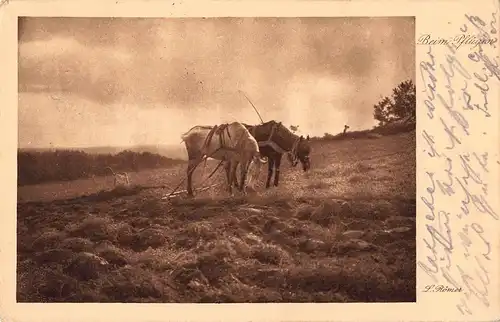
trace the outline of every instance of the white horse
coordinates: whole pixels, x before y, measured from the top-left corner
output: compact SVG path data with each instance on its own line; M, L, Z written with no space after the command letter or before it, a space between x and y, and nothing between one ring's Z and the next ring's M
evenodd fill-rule
M238 122L231 122L233 123L213 126L195 126L181 136L182 140L185 144L188 154L187 183L187 190L188 196L193 197L192 182L192 175L194 171L204 158L208 157L225 162L228 192L232 195L232 187L234 182L236 182L236 168L240 164L240 179L237 187L242 193L246 193L246 179L252 163L256 164L257 169L256 173L259 173L261 164L268 162L261 158L258 144L254 137L251 135L244 125ZM250 176L248 184L252 181L252 176Z

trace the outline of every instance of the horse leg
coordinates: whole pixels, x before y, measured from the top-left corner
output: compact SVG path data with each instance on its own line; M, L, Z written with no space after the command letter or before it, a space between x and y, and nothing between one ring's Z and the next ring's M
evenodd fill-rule
M241 163L240 168L240 175L241 181L239 185L239 191L243 193L244 194L246 194L246 188L245 184L247 176L247 174L249 166L249 162L248 161L246 162Z
M237 163L235 162L231 162L230 172L230 176L229 191L231 196L233 195L232 188L233 187L232 183L234 182L236 174Z
M239 182L237 177L236 174L235 174L233 178L233 182L231 183L233 183L235 187L239 187L239 183L237 182ZM239 162L237 161L234 163L236 164L235 167L235 173L236 173Z
M232 183L231 172L231 161L224 161L224 168L226 173L227 185L228 192L230 193L232 192L231 187Z
M190 159L188 162L187 175L187 193L188 197L193 197L192 181L192 177L193 173L198 165L199 164L198 160L194 159Z
M270 187L270 183L273 172L274 166L274 158L275 157L271 156L269 157L268 158L268 174L266 184L266 189Z
M229 175L230 171L230 161L224 161L224 167L226 174L227 181L229 182L230 179Z
M277 156L274 164L275 168L274 185L274 186L278 186L279 180L280 171L280 167L282 155L278 155L280 156Z
M255 181L260 169L260 160L256 160L252 158L248 164L247 175L248 180L247 185L253 188L254 188L253 180L254 181Z
M200 151L196 149L195 145L193 145L193 142L185 142L186 148L188 155L187 179L187 193L188 197L193 197L192 181L192 177L193 173L198 165L202 160L203 155Z

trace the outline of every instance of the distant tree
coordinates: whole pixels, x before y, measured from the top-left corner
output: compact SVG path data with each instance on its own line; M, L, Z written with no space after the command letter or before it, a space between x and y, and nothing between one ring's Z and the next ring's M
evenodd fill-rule
M393 91L391 98L385 97L374 106L374 117L379 123L379 125L384 125L393 121L403 119L408 117L415 118L416 112L416 88L411 79L400 83Z
M335 136L327 132L325 132L323 136L324 139L331 139L335 137Z
M381 101L374 105L374 117L379 123L379 125L384 125L392 121L393 120L393 116L391 114L391 110L393 109L392 104L393 104L390 98L388 97L384 97Z
M415 116L416 112L416 87L410 79L401 83L395 88L393 89L393 93L392 97L394 102L392 106L393 108L392 113L396 118L401 119L410 116Z

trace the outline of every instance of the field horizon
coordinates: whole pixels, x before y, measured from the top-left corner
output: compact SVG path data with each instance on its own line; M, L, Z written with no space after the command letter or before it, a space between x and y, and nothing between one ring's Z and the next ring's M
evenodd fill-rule
M105 145L101 146L91 146L79 147L63 146L41 147L26 147L18 148L18 152L41 152L61 150L70 151L81 151L92 155L99 154L117 154L124 151L129 151L137 153L141 153L145 152L157 154L174 160L187 160L187 155L184 148L181 144L174 145L174 144L141 144L137 145L115 146L109 146Z

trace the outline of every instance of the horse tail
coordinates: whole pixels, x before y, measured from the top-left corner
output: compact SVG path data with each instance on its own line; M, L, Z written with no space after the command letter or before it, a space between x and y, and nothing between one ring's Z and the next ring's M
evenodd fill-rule
M189 136L192 130L200 126L196 125L192 127L188 130L188 131L182 134L181 135L181 141L180 143L187 141L186 140Z
M192 128L191 129L184 133L180 135L181 140L179 144L184 143L182 142L187 142L186 140L191 136L192 132L193 129L197 127L196 126Z
M181 139L180 143L181 143L185 142L189 134L189 130L188 132L184 132L186 133L181 134Z

